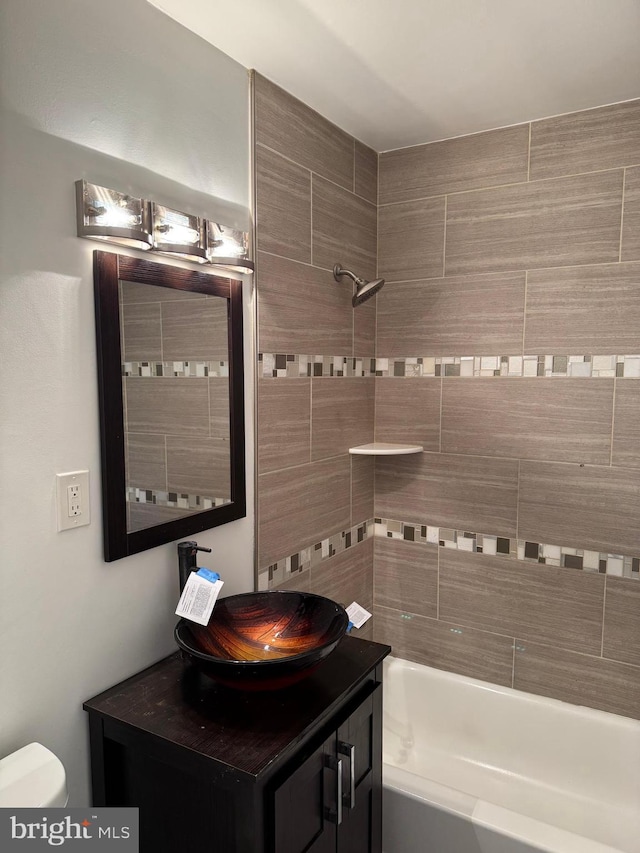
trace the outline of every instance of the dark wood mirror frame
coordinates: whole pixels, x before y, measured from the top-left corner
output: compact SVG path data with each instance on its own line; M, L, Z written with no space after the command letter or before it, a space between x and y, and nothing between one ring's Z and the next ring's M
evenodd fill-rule
M197 271L107 252L94 251L94 274L101 445L104 555L107 563L193 534L244 517L246 512L244 399L242 300L242 282ZM228 300L228 340L229 354L231 503L161 524L128 533L127 525L124 417L122 386L122 362L118 284L120 280L196 292L223 297Z

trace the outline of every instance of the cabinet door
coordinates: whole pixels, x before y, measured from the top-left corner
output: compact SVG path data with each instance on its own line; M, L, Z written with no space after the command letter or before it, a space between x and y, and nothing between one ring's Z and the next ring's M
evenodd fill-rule
M275 853L336 853L337 808L336 795L338 789L337 772L341 768L335 755L335 732L302 763L275 792L275 816L274 831Z
M360 704L338 730L338 756L343 759L343 777L342 781L343 803L343 819L338 831L338 853L381 853L382 805L382 686L378 685L368 698Z

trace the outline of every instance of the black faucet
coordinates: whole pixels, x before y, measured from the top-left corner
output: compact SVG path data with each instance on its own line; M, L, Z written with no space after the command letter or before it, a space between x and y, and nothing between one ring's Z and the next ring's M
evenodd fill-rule
M196 554L198 551L211 552L211 548L199 547L196 541L184 541L177 544L179 566L180 594L182 592L190 573L197 568L197 559Z

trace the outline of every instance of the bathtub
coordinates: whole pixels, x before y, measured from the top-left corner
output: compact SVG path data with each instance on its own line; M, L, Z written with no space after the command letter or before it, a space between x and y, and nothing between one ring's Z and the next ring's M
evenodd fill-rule
M386 662L384 694L383 853L585 853L640 853L640 722L490 684L389 657Z

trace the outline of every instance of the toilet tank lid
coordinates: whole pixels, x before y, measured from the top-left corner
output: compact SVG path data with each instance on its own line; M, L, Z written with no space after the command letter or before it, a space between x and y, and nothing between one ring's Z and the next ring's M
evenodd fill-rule
M41 744L34 741L0 760L0 807L7 808L57 806L65 806L67 801L66 776L64 767L55 754Z

